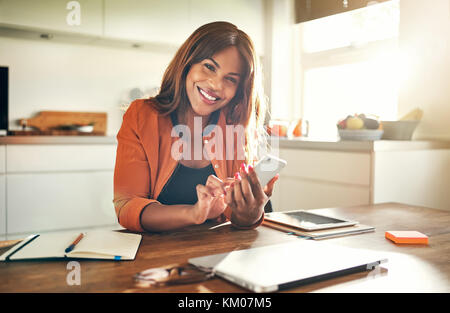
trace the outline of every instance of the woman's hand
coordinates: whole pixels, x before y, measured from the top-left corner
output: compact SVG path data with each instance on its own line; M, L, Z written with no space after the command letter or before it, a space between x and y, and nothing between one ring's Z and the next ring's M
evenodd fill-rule
M277 175L269 181L269 183L263 188L260 183L256 173L251 165L249 165L247 170L244 163L240 166L240 171L235 176L235 180L225 197L225 202L232 210L231 220L235 224L241 226L250 226L259 221L264 211L264 207L272 194L275 183L279 176Z
M207 180L205 185L200 184L196 186L198 201L194 206L195 224L201 224L208 219L212 219L217 218L222 214L226 207L225 198L225 191L226 187L230 185L233 180L229 179L225 182L224 182L214 175L210 175Z

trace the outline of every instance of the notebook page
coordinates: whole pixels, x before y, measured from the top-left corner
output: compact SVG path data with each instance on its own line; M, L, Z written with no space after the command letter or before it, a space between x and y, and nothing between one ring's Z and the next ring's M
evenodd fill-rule
M112 258L116 256L120 256L124 259L134 259L135 255L137 251L142 237L141 235L109 231L100 230L98 231L89 231L81 241L76 246L73 251L67 254L68 257L86 257L95 258L96 254L103 258L108 255Z
M11 257L11 260L25 259L46 258L59 258L64 257L64 251L77 237L81 233L68 232L70 233L65 232L63 233L52 233L42 234L31 242L29 243Z

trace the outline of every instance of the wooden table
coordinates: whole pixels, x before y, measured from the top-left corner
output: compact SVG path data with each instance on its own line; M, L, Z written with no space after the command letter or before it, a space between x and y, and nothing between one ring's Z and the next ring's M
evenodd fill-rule
M185 264L189 258L303 239L262 226L256 229L243 231L233 229L229 224L218 226L208 223L200 226L190 227L182 230L157 234L144 234L140 248L134 261L116 261L79 260L81 273L81 284L72 286L67 284L66 279L70 271L66 268L70 260L47 260L4 262L0 263L0 292L214 292L229 293L247 291L218 277L200 283L144 289L135 287L132 276L136 273L145 269L173 264ZM450 212L394 203L377 205L342 208L320 209L316 212L356 220L363 224L375 226L376 232L331 239L327 239L326 242L347 246L382 251L388 254L389 261L383 264L375 270L343 276L287 290L286 292L450 292ZM417 230L429 236L429 245L397 245L384 238L385 230Z

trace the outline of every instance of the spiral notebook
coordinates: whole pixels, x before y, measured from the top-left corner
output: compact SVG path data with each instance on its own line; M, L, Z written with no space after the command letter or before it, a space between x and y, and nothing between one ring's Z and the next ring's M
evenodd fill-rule
M31 235L18 244L14 246L0 256L0 261L7 261L31 259L64 258L104 259L121 260L134 260L136 254L139 247L142 236L138 234L124 233L123 232L98 230L86 232L83 237L69 253L64 252L74 241L80 234L80 232L37 234Z

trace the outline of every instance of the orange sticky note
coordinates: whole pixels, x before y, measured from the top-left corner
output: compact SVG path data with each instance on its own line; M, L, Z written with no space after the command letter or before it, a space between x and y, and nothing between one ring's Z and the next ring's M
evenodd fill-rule
M385 233L385 237L391 240L396 243L407 244L428 244L428 236L425 235L417 231L386 231Z

